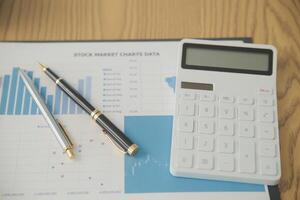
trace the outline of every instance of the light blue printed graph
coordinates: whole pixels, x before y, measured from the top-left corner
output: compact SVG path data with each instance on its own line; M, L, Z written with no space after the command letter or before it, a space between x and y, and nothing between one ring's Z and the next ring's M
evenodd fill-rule
M135 157L125 156L125 193L145 193L168 192L231 192L264 192L265 190L264 185L249 184L220 181L204 180L198 179L180 178L172 176L169 171L170 152L173 116L125 116L125 133L136 143L140 146L140 151Z
M40 113L36 104L31 97L30 93L27 90L22 79L19 76L18 72L18 68L14 67L10 75L4 75L1 81L2 91L0 101L0 115L35 115ZM41 85L40 78L34 78L33 71L27 71L28 76L31 78L36 88L46 103L50 111L56 114L78 114L83 113L83 110L79 107L63 92L57 87L55 89L55 95L47 94L47 88ZM77 89L88 101L91 99L91 93L92 81L91 76L86 76L85 79L79 79Z
M172 76L170 77L166 77L165 80L168 85L173 91L174 92L175 92L176 80L176 76Z

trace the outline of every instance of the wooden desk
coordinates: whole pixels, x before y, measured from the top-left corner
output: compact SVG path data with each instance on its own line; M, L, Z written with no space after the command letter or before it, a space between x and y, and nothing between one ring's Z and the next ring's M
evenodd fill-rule
M111 39L140 39L202 37L252 37L256 43L267 43L275 45L278 49L278 78L277 82L278 90L280 131L282 166L282 178L280 184L281 196L283 200L293 200L300 199L300 0L294 0L230 0L150 0L146 1L140 0L130 1L120 0L10 0L0 0L0 40L78 40Z

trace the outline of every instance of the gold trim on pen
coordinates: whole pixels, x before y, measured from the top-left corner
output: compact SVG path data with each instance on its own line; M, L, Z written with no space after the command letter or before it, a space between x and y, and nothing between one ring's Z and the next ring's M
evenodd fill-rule
M93 120L95 120L96 122L97 118L102 114L100 111L98 112L93 116Z
M101 111L100 111L96 109L90 114L93 120L95 120L102 114Z
M138 150L138 145L134 144L132 144L128 149L127 151L129 155L135 155Z
M54 82L57 84L64 78L59 78Z
M73 151L72 148L66 148L65 153L66 151L67 156L71 159L73 159L75 156Z
M90 115L93 119L93 117L96 113L97 112L99 111L96 109L90 113Z

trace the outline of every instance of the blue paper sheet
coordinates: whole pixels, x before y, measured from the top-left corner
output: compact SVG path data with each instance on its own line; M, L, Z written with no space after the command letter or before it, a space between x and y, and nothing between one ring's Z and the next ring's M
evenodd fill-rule
M264 185L249 184L232 182L206 180L198 179L180 178L172 176L169 171L170 149L171 144L172 124L173 116L125 116L125 131L130 138L140 146L140 151L135 157L125 156L125 193L145 193L168 192L214 192L237 191L260 192L264 192L265 188Z

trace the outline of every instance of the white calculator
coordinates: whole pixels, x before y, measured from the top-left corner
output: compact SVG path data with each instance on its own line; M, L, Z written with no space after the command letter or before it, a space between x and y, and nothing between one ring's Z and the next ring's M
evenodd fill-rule
M174 176L209 179L233 181L274 185L278 183L281 173L279 136L277 106L276 83L277 53L274 46L240 43L186 39L180 42L176 86L176 107L173 122L173 128L170 167L170 171Z

